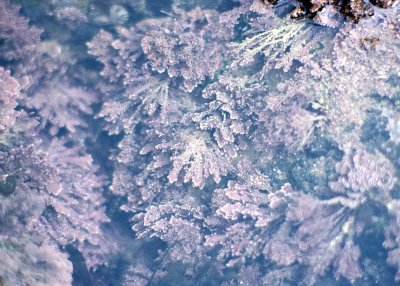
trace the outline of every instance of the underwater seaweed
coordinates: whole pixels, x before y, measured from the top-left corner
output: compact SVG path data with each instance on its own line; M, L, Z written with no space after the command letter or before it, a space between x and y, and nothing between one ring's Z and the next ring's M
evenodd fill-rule
M0 87L1 93L0 102L1 106L0 113L0 130L2 137L6 135L14 125L18 117L21 116L21 112L16 111L15 109L18 105L18 101L21 97L19 90L19 85L16 79L10 76L10 71L0 67ZM3 137L1 141L4 141Z
M34 53L38 43L40 42L40 37L42 30L35 27L31 27L28 20L19 14L20 7L11 3L9 0L2 0L0 3L0 60L5 61L17 61L29 56Z
M398 163L399 143L400 22L398 2L371 1L373 8L358 0L335 4L325 1L281 1L277 3L256 0L208 1L167 1L161 4L153 1L69 1L42 3L34 11L31 1L20 0L22 11L9 0L0 0L0 65L0 107L0 249L8 261L0 266L0 283L46 285L254 285L390 284L400 280Z
M59 252L57 248L47 245L38 246L31 242L24 239L20 239L0 237L0 250L2 261L0 268L1 282L5 285L36 285L41 286L52 285L59 286L72 284L72 265L65 254Z
M104 31L88 45L92 53L104 63L103 75L112 83L123 82L123 88L115 89L114 93L123 95L131 86L130 98L105 102L102 111L113 125L120 124L111 133L125 132L120 148L111 189L114 193L127 199L120 209L133 215L134 231L141 238L157 237L172 247L167 257L175 263L179 261L195 276L196 261L170 257L175 250L181 248L184 253L194 253L179 243L185 242L187 234L176 230L178 224L183 229L190 228L197 245L203 243L216 257L215 265L222 273L230 268L246 271L245 265L256 263L264 266L273 263L274 269L257 273L257 282L278 280L273 273L282 273L282 284L297 278L307 285L316 285L332 268L334 279L346 278L351 284L364 275L360 263L362 253L355 240L363 234L363 221L359 214L364 207L378 200L385 204L392 200L389 193L396 183L393 164L383 155L363 149L361 135L369 106L380 106L388 110L388 103L378 101L370 95L376 92L392 99L397 93L396 86L389 82L397 70L397 54L393 49L389 55L394 58L386 65L377 66L386 47L397 50L396 45L390 45L393 35L381 42L367 41L370 45L382 46L375 58L368 55L362 36L379 18L391 23L390 9L361 22L356 26L352 24L332 24L327 27L313 26L308 23L278 18L264 6L249 1L221 15L220 22L237 26L241 14L247 21L249 13L260 14L254 18L249 31L229 46L232 51L227 59L229 69L199 92L189 87L185 81L176 81L179 70L169 70L177 53L164 47L171 47L170 38L161 32L157 38L144 38L140 41L142 52L134 42L140 33L135 34L127 29L116 29L123 41ZM291 186L288 182L271 187L272 179L260 172L256 165L267 171L273 163L275 149L287 155L295 152L301 161L305 151L315 144L317 134L335 142L344 154L322 186L308 194ZM189 188L197 188L210 192L205 208L209 210L206 216L200 212L195 218L185 217L173 218L195 202L182 200ZM172 96L164 94L167 88L159 89L155 78L167 72L169 86L183 90L179 107L173 112L168 112L162 103L152 104L155 100L168 101ZM350 84L349 79L356 66L349 65L368 60L374 63L362 62L357 85ZM135 100L139 96L151 96L149 108ZM387 82L375 79L372 74L387 74ZM137 81L150 83L149 87L141 88L136 85ZM138 65L140 57L146 57L147 66ZM375 199L369 198L377 189L382 193ZM159 277L160 281L169 276L168 271ZM149 265L145 274L131 277L148 277ZM197 259L205 255L196 250ZM366 84L361 84L367 77L372 79ZM177 94L175 90L169 88L170 94ZM160 254L165 264L169 260ZM131 271L141 268L138 263ZM396 264L395 259L389 259L389 263ZM299 268L307 271L300 275ZM182 241L174 242L181 235Z
M1 76L1 86L0 97L12 102L2 106L2 111L12 115L12 125L8 124L8 128L3 130L1 137L0 166L0 186L1 194L0 211L2 219L3 235L24 235L35 234L40 241L55 242L59 247L64 247L73 242L89 242L98 246L101 233L100 225L109 221L105 214L103 206L102 190L106 182L104 177L100 176L90 156L83 149L66 147L67 143L62 140L53 139L49 144L45 144L44 138L40 139L37 131L40 127L35 120L22 110L16 112L17 102L26 96L21 93L19 83L6 71L0 68Z

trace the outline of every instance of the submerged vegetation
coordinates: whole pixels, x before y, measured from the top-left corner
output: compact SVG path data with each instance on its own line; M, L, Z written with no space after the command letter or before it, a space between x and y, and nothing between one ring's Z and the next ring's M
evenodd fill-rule
M0 226L0 285L252 285L394 285L400 282L400 194L399 190L400 118L400 4L393 1L282 1L271 3L259 0L169 1L86 0L64 1L0 0Z

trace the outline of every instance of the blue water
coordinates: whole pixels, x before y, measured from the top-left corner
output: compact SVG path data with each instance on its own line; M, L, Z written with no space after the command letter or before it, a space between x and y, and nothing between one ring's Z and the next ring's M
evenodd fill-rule
M16 117L12 127L0 124L0 208L5 230L0 232L4 260L0 269L0 285L62 285L61 275L74 286L107 285L205 285L399 285L396 272L399 268L400 206L398 186L400 141L398 136L399 124L400 27L398 3L387 9L375 8L375 15L354 23L327 8L320 13L321 18L289 19L287 15L297 5L287 1L272 6L249 0L182 1L72 0L66 1L0 0L0 12L0 16L13 15L28 32L12 28L0 19L0 84L0 113ZM5 101L7 93L14 81L20 85L15 107ZM37 124L29 124L14 111L26 112L26 118L37 120ZM34 26L42 31L34 38ZM10 71L11 80L1 68Z

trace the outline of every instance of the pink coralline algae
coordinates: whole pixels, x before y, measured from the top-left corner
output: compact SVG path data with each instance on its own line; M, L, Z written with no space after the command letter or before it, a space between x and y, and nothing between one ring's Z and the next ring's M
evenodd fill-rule
M35 50L40 39L40 36L42 32L40 29L30 26L28 20L19 14L20 7L16 5L12 4L8 0L0 1L0 57L1 60L10 61L19 60L32 54Z
M10 72L0 67L0 87L1 93L0 102L1 106L0 113L0 133L9 132L10 128L14 125L19 112L15 110L18 104L17 100L19 100L21 96L18 82L13 78L11 77Z
M255 285L393 285L400 280L400 202L398 173L399 161L400 36L399 3L391 1L371 1L371 8L359 0L346 1L337 6L325 1L269 1L247 0L181 1L57 1L0 0L0 253L4 258L0 266L0 285L147 285L220 285L224 286Z

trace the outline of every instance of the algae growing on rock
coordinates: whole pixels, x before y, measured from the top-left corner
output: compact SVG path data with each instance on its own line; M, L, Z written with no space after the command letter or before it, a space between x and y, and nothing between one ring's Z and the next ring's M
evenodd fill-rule
M250 285L397 285L400 281L400 199L399 184L400 6L397 1L263 1L259 0L171 1L86 0L62 1L0 0L0 226L0 284L9 285Z

